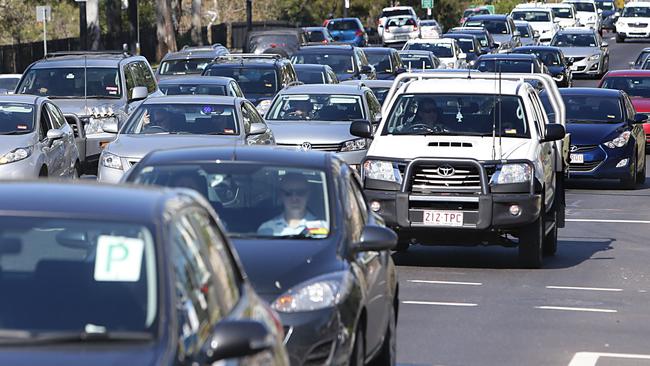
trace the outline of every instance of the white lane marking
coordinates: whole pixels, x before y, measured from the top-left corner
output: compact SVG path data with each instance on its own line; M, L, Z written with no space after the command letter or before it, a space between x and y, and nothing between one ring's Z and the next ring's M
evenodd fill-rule
M606 288L584 287L562 286L546 286L547 289L554 289L571 290L575 290L594 291L598 291L615 292L619 292L623 291L623 289L615 288Z
M595 366L597 363L600 357L622 358L629 359L635 359L650 360L650 355L636 354L610 353L586 352L577 352L574 356L570 362L568 366Z
M574 311L589 312L612 313L616 313L619 311L611 309L589 308L568 307L550 306L535 306L536 309L551 310L557 310Z
M406 282L414 283L435 284L456 285L480 286L482 285L482 283L474 282L464 282L446 281L424 280L409 280Z
M445 302L439 302L419 301L402 301L403 304L427 305L444 306L468 307L475 307L479 305L475 303L467 303Z
M624 223L645 224L650 224L650 221L646 220L627 220L605 219L567 219L564 221L575 222L579 222L600 223Z

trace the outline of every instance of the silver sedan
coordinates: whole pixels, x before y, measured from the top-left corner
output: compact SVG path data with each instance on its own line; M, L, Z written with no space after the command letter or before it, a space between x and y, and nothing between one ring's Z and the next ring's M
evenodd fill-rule
M68 124L60 110L48 98L29 95L5 95L0 98L0 179L30 179L40 177L78 177L80 173L79 153L77 147L73 130Z
M573 75L588 75L598 77L606 73L609 69L609 53L608 44L604 42L596 30L585 28L565 28L557 33L552 40L550 45L560 48L568 61L572 62L571 69Z

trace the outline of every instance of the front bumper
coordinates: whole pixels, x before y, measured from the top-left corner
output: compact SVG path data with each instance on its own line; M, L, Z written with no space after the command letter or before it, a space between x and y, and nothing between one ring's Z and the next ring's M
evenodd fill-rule
M572 74L577 75L583 75L581 74L590 75L598 75L602 73L600 69L600 58L595 60L590 60L587 56L583 59L575 62L571 67Z
M28 158L11 163L0 165L0 180L26 180L38 178L41 166L38 164L38 160L33 152Z
M650 38L650 27L642 27L638 28L626 27L617 27L617 32L619 37L626 38Z
M568 178L569 180L580 179L619 179L628 177L630 174L630 164L633 160L635 152L635 148L633 143L629 143L628 145L622 148L610 149L600 145L594 146L578 146L577 150L570 154L579 154L583 155L584 163L570 163ZM627 159L627 163L617 166L623 159Z

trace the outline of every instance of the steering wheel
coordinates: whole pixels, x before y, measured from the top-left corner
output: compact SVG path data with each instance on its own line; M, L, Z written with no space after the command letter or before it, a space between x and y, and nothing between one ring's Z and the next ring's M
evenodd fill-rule
M434 133L444 132L445 130L444 128L438 125L432 126L429 125L424 123L417 123L409 126L408 125L408 130L414 132L424 131Z
M159 132L170 132L161 126L157 125L151 125L144 128L143 132L154 132L152 133Z

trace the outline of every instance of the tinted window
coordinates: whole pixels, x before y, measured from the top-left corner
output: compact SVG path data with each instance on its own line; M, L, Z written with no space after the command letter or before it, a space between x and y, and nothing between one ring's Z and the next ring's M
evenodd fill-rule
M489 33L494 34L509 34L506 22L505 20L475 20L471 18L465 23L464 27L465 26L472 27L482 27L486 29Z
M562 47L597 47L597 41L595 35L591 34L579 34L564 33L558 34L552 39L551 46Z
M203 85L199 84L179 84L175 85L171 84L164 84L160 83L160 89L164 94L169 95L226 95L226 91L224 86L220 85L215 85L207 84Z
M481 72L493 72L516 73L530 73L539 72L535 67L535 63L528 60L479 60L474 67Z
M648 51L642 51L637 58L635 62L635 66L641 66L644 62L649 54L650 54L650 50Z
M348 53L337 53L329 54L324 51L320 53L307 53L294 55L291 61L295 64L318 64L327 65L331 67L336 74L353 74L355 71L354 61L352 55Z
M625 91L630 97L639 97L650 98L650 78L646 77L609 77L604 80L601 87L611 89L617 89Z
M614 10L615 8L613 1L597 1L596 3L596 7L599 9L606 10Z
M435 68L435 65L433 65L432 58L425 55L409 54L404 53L400 53L400 56L403 62L408 69L428 69Z
M534 54L547 66L558 66L562 64L559 53L554 51L548 51L540 49L529 50L524 50L516 49L515 52L518 53Z
M334 21L329 21L327 25L327 29L331 31L341 31L360 30L360 26L358 22L354 20L338 20Z
M623 120L621 106L618 97L605 97L589 95L564 95L562 96L566 110L566 121L569 123L578 123L582 122L593 123L619 123Z
M29 104L17 103L0 103L0 134L22 134L31 132L34 127L34 106Z
M521 20L531 22L551 22L550 14L545 11L540 11L529 10L525 11L513 11L510 16L515 20Z
M393 10L386 10L381 12L380 18L387 17L399 16L408 15L412 15L412 11L409 9L397 9Z
M248 51L250 52L254 52L257 50L266 50L270 48L275 48L298 47L300 42L296 34L289 34L283 35L277 34L275 35L261 35L252 37L250 41Z
M449 58L454 57L453 52L452 43L406 43L404 50L419 50L430 51L435 55L440 58Z
M40 95L63 98L67 97L74 98L83 98L85 94L89 97L102 98L119 98L121 95L119 74L117 68L88 68L78 67L74 68L30 69L17 90L21 94L29 94ZM84 75L86 75L88 80L86 86Z
M212 58L205 58L201 59L197 58L192 59L176 60L170 60L162 62L159 68L159 73L162 75L176 75L197 74L201 74L202 72L209 63L212 62Z
M407 26L411 26L412 27L417 25L416 20L410 17L401 17L397 18L389 18L386 24L386 28L397 27Z
M389 53L371 53L365 52L369 63L375 67L377 73L393 73L393 68L391 64L391 58Z
M144 104L139 107L127 121L123 133L128 134L198 134L221 135L234 135L239 134L237 124L236 113L232 105L203 104Z
M236 67L212 67L206 71L205 75L214 76L223 76L235 79L239 84L245 95L255 95L274 96L278 89L275 69L271 68Z
M136 82L139 86L143 86L147 87L148 92L151 93L156 91L157 85L154 77L147 63L140 61L133 64L134 69L136 73Z
M573 13L570 8L569 8L556 7L551 9L553 13L554 17L558 18L573 19Z
M321 84L326 83L324 73L324 71L318 70L302 70L298 69L297 72L298 76L298 80L306 84Z
M379 103L382 104L383 104L386 97L390 88L371 88Z
M623 11L621 15L623 17L650 17L650 7L642 7L626 6Z
M310 32L309 33L309 42L321 42L327 40L324 33L321 31L312 31Z
M531 37L532 37L531 33L529 32L530 28L526 25L517 25L516 27L519 32L520 32L521 37L526 37L524 38Z
M5 89L10 92L14 91L20 79L19 77L13 78L12 76L11 78L7 77L8 78L0 78L0 89Z
M596 12L596 9L593 3L585 2L571 2L570 4L574 5L576 11L581 12Z
M267 120L296 120L300 121L307 120L332 121L350 121L364 118L364 114L362 99L360 96L352 95L342 95L313 94L309 95L282 95L276 98L267 115Z
M53 105L49 103L45 103L47 104L44 104L48 110L50 118L50 122L52 123L52 127L56 129L59 129L63 127L65 123L66 123L64 118L60 111Z

